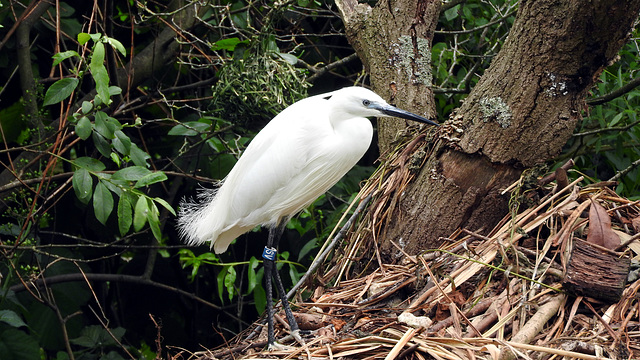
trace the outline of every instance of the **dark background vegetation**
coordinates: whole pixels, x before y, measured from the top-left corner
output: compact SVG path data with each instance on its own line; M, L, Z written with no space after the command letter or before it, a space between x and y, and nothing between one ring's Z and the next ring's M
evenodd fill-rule
M8 359L86 359L153 358L160 352L156 340L161 339L162 346L198 350L222 344L257 319L265 305L259 258L267 232L255 229L218 257L204 248L185 248L176 234L174 210L183 197L194 197L199 187L212 187L225 176L251 137L285 106L306 96L351 85L368 85L368 77L345 36L342 22L332 1L211 1L200 7L188 1L163 2L122 0L49 2L0 0L0 122L2 133L0 189L0 354ZM575 133L560 155L546 166L553 168L571 158L577 163L572 176L584 173L590 182L616 180L618 193L633 200L640 198L638 102L638 45L635 31L620 54L620 59L603 72ZM439 120L444 122L474 86L509 33L518 1L466 1L444 3L432 49L433 81ZM373 172L379 154L375 144L367 155L336 187L291 221L281 245L281 270L289 286L302 275L318 247L333 229L363 180ZM101 93L95 58L97 42L105 45L104 65L112 91L106 97ZM143 152L120 148L112 132L117 129ZM79 79L76 87L47 92L62 79ZM133 57L161 45L160 53L136 63ZM77 53L54 65L53 55L70 51ZM79 43L79 33L95 34L97 39ZM164 43L157 42L169 28L177 31ZM116 39L126 51L123 55L108 39ZM77 193L90 186L90 197L83 199ZM83 166L86 158L97 160L101 165ZM102 128L101 113L106 117L111 130ZM154 69L141 80L134 73ZM137 174L117 172L128 167Z

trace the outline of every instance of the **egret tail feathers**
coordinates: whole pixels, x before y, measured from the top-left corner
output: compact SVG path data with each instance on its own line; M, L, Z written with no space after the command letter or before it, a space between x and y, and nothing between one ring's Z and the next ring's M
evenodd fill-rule
M222 217L214 211L215 207L216 197L217 190L204 189L199 191L196 200L190 199L184 199L180 204L178 213L177 226L180 236L187 245L192 246L196 246L211 242L212 248L224 225Z
M217 206L219 200L216 196L217 190L204 189L199 192L196 200L189 199L185 199L180 203L180 207L178 213L177 226L180 236L187 245L192 246L197 246L209 243L210 248L217 254L226 251L231 242L239 236L252 229L254 226L242 226L235 223L227 224L227 214L228 208Z

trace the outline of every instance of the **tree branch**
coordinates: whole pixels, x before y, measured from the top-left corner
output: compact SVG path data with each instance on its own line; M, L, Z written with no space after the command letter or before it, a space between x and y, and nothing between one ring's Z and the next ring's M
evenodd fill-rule
M497 19L481 26L475 28L463 30L459 30L447 31L439 30L435 31L435 34L452 35L469 34L486 28L501 22L514 15L518 10L514 10L504 16Z
M315 73L306 79L308 82L312 82L321 76L332 70L358 58L357 52L352 54L335 62L330 63L323 67L319 67L313 66L307 63L300 59L299 58L297 63L302 65L313 73Z
M50 286L54 284L60 283L82 281L119 282L140 284L159 288L168 291L176 293L180 295L199 302L216 310L223 310L220 306L214 304L186 291L139 276L121 274L75 273L57 275L44 278L39 278L34 282L28 283L29 289L34 289L45 286ZM22 284L18 284L10 287L9 289L14 292L20 292L28 289Z
M619 88L605 95L587 100L587 104L593 106L602 104L612 100L627 93L631 91L640 85L640 77L637 77Z
M607 181L616 181L620 179L622 177L626 175L633 170L639 166L640 166L640 159L638 159L631 163L631 165L624 169L618 172L612 177Z
M38 130L38 141L44 138L44 125L40 120L37 99L37 91L35 78L31 66L24 66L32 63L31 62L30 31L40 17L51 6L47 1L41 0L36 3L31 3L24 13L16 32L16 47L18 63L23 65L19 69L21 88L25 106L25 114L30 127Z
M625 126L616 127L608 128L602 128L575 134L571 135L574 137L578 137L597 134L599 133L610 132L614 131L617 132L621 132L629 130L631 128L636 125L640 123L640 119Z

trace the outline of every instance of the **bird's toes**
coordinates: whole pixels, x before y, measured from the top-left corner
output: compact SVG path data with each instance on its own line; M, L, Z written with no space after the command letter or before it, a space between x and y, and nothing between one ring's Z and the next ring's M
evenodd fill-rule
M268 344L268 351L286 351L292 349L289 346L281 344L277 342L273 342L273 343Z
M304 340L301 336L301 330L298 329L291 332L291 336L302 346L306 345Z

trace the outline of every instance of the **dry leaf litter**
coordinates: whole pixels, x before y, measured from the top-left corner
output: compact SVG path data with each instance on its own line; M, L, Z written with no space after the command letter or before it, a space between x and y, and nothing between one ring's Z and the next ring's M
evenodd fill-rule
M367 213L325 268L306 284L307 299L301 300L300 291L292 303L300 327L309 331L302 345L288 336L282 314L276 316L276 332L283 349L266 351L266 336L259 321L223 347L191 354L185 357L196 359L492 359L640 359L640 283L637 279L640 256L640 203L620 197L606 186L586 186L582 177L561 187L553 183L537 189L540 198L525 210L513 211L486 236L461 228L444 241L441 247L416 256L405 254L397 264L383 264L375 248L375 230L392 211L395 199L391 192L400 193L413 176L410 164L415 161L415 148L426 140L422 137L402 146L404 150L396 153L386 169L380 169L360 194L362 199L369 193L376 193ZM615 259L630 261L617 301L613 302L569 292L563 286L573 247L588 242ZM522 185L520 181L508 189L512 197L534 193L519 194ZM367 264L355 271L363 261ZM362 253L370 257L365 262Z

